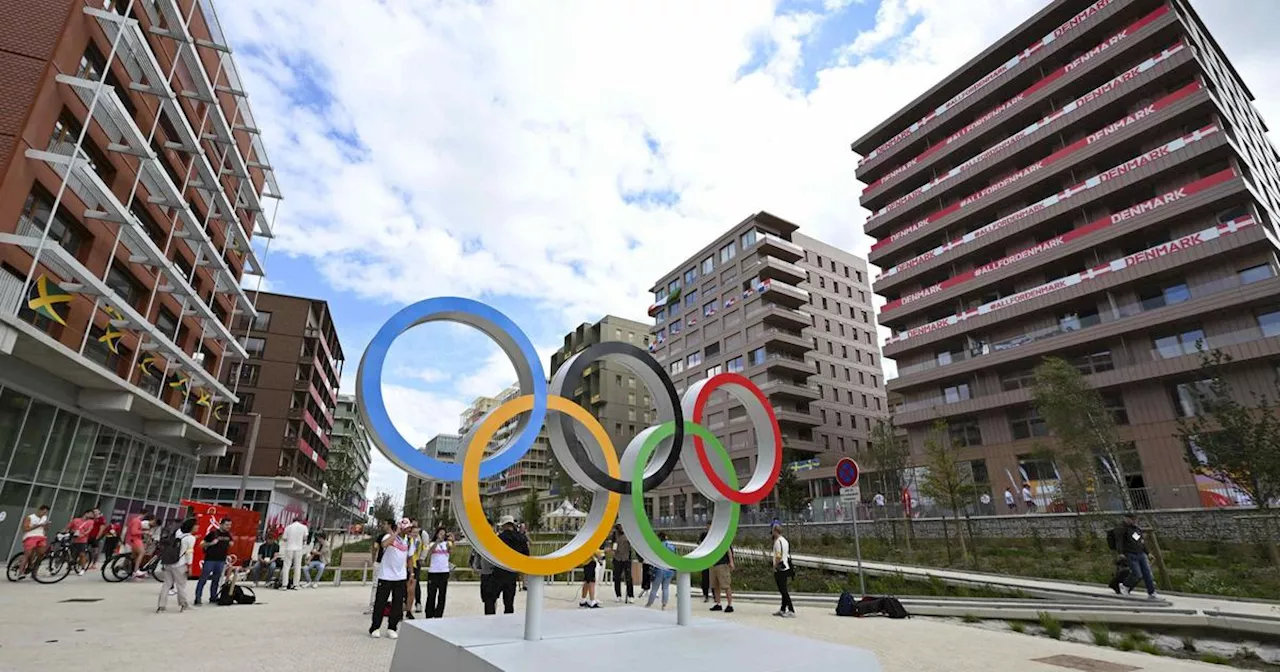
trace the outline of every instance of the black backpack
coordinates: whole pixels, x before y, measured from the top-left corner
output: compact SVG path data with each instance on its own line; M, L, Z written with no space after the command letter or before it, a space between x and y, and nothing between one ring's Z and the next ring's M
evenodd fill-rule
M224 583L220 589L216 602L220 606L229 606L236 603L235 596L235 590L239 587Z
M853 594L846 590L842 592L838 600L836 611L836 616L844 616L848 617L857 615L855 605L856 601Z
M246 586L235 585L232 592L232 597L235 604L250 605L256 603L256 595L252 589Z
M882 599L880 612L889 618L894 619L904 619L910 616L906 609L896 597L886 597Z
M174 530L168 530L158 543L158 554L161 562L165 565L175 565L179 562L181 555L181 540Z

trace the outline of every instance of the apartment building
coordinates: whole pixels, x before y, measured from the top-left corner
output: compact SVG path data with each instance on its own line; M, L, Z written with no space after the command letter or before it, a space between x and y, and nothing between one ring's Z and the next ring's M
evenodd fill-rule
M654 318L652 350L681 393L697 380L724 372L739 372L757 384L770 400L783 433L784 461L810 489L815 515L839 505L833 465L843 456L856 456L863 450L875 419L888 413L866 261L797 232L799 226L763 211L744 220L658 279L652 289L655 300L648 313ZM755 438L745 419L745 409L722 393L715 393L702 423L719 436L733 458L737 472L745 479L754 470ZM660 521L697 522L707 517L707 503L680 468L649 498L653 516ZM772 496L761 508L774 508Z
M649 392L629 368L611 361L600 360L591 364L584 372L581 383L571 392L574 401L591 412L604 428L619 455L630 443L636 434L652 424L653 403ZM592 345L612 341L628 343L647 350L650 345L649 324L610 315L593 324L584 323L565 336L562 348L551 355L551 375L554 376L568 359Z
M327 303L321 300L263 292L251 292L258 309L256 317L237 325L237 333L247 333L244 343L249 359L230 365L224 383L237 386L240 400L229 409L226 436L231 443L224 455L201 457L193 494L200 501L234 504L244 483L243 503L263 513L264 528L269 530L298 518L313 520L327 507L325 493L326 473L333 449L333 429L344 356Z
M352 470L354 478L351 486L341 501L341 513L347 520L363 522L368 508L367 493L372 454L369 435L358 412L358 404L354 394L339 394L335 413L331 438L330 462L338 464L340 468Z
M89 506L99 506L116 521L144 507L170 517L190 492L198 459L222 455L228 444L218 409L238 401L224 374L247 354L232 332L233 318L255 316L253 301L240 287L243 273L263 274L251 241L272 236L263 201L280 196L231 51L208 1L162 0L129 3L74 0L11 0L4 5L0 42L0 258L0 544L12 550L23 513L41 504L50 504L55 527Z
M1234 383L1241 392L1269 387L1280 355L1280 281L1277 274L1277 155L1253 106L1251 93L1187 0L1057 0L852 144L869 216L863 229L876 240L869 260L882 268L873 285L886 300L878 319L893 331L883 353L897 361L899 374L889 386L904 399L894 417L918 449L931 425L940 419L994 494L1028 481L1041 499L1051 498L1056 469L1033 456L1049 430L1031 403L1032 370L1045 355L1070 360L1103 395L1122 429L1126 484L1099 459L1099 490L1127 487L1149 506L1198 506L1208 484L1183 461L1189 450L1175 436L1177 418L1196 411L1189 388L1197 381L1197 341L1235 356Z
M496 521L496 516L511 515L518 520L523 519L524 507L531 489L537 494L539 505L545 514L554 509L550 493L551 480L549 435L544 425L530 449L519 462L498 475L481 481L485 511ZM459 433L464 441L468 435L488 412L516 398L520 393L518 384L513 384L494 397L479 397L462 413ZM489 442L486 454L508 442L514 434L520 420L518 416L502 424Z
M407 473L404 501L408 515L424 521L433 528L442 521L455 519L452 513L450 500L452 493L449 482L422 479ZM448 462L455 462L460 438L457 434L440 434L430 439L420 452L433 459Z

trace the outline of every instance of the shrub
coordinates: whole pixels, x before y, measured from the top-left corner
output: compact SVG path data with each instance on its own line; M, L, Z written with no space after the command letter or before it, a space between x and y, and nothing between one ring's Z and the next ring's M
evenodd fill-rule
M1026 629L1025 624L1020 621L1013 621L1009 623L1010 630L1017 633L1025 633Z
M1157 645L1150 641L1146 642L1142 642L1137 645L1137 650L1153 655L1163 655L1163 653Z
M972 614L967 613L962 616L962 621L966 623L977 623L982 620L976 616Z
M1044 630L1046 635L1054 639L1061 639L1063 626L1061 621L1055 618L1045 611L1038 614L1040 625Z
M1094 643L1099 646L1109 646L1111 643L1111 634L1106 624L1097 622L1088 624L1088 628Z
M1231 659L1214 653L1204 653L1199 656L1200 661L1211 664L1226 665L1231 665Z

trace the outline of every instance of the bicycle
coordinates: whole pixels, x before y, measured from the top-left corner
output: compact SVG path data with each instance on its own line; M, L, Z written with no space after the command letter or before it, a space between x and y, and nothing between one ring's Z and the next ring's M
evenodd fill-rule
M19 581L30 575L37 583L48 584L56 583L66 578L74 568L79 567L78 559L74 558L70 549L71 533L63 532L57 534L53 544L32 562L24 571L20 570L24 553L20 552L11 557L6 568L6 578L13 583Z
M126 551L115 555L103 562L101 571L103 579L110 583L121 582L133 576L135 572L132 552ZM163 582L163 576L161 572L161 562L158 554L144 555L141 571L150 575L158 582Z

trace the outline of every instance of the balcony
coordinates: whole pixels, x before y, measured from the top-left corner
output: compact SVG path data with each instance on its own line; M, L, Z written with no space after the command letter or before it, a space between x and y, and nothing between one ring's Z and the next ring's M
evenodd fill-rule
M810 301L810 296L808 292L793 285L779 280L763 281L760 292L763 299L767 302L771 302L791 308L797 308L808 305Z
M757 247L761 251L789 262L795 262L804 258L805 254L804 249L799 245L793 242L785 240L775 235L760 231L757 237Z
M785 372L793 375L810 376L815 374L813 365L803 357L777 352L767 352L763 366L766 371L775 372Z
M763 302L764 312L763 319L764 323L779 327L787 328L800 329L813 326L813 317L810 313L800 310L788 308L775 303Z
M801 411L774 406L775 416L780 425L808 427L816 427L822 425L811 411Z
M771 378L757 385L768 398L783 398L804 401L817 401L820 397L817 390L806 385L787 378Z
M802 332L778 328L767 328L763 330L759 341L778 352L798 354L802 356L813 349L812 339L803 335Z
M805 438L798 434L784 431L782 434L783 445L785 450L799 451L811 453L820 452L818 446L811 436Z
M595 405L600 404L604 402L603 396L599 393L591 395L590 404Z
M808 277L806 271L801 267L797 265L772 256L761 257L762 263L758 268L758 276L764 279L780 280L784 282L798 283L806 281Z

